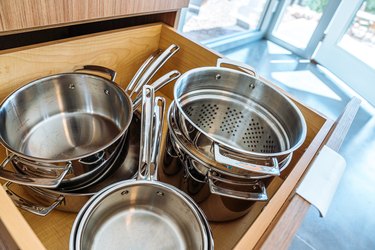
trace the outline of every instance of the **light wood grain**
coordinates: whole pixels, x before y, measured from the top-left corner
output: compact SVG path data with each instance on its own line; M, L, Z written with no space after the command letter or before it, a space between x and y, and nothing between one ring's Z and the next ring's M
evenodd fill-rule
M44 249L44 247L40 240L36 237L34 233L25 219L18 210L5 192L3 188L0 188L0 220L6 228L8 232L15 242L20 249Z
M44 44L20 49L5 51L0 54L0 97L4 97L9 92L33 79L50 74L68 71L77 65L88 64L97 64L109 67L118 71L120 84L125 86L142 62L157 47L164 49L172 43L178 44L182 49L166 64L155 78L173 69L178 69L183 73L190 69L209 65L213 66L220 55L208 50L177 33L172 28L158 24L125 29ZM257 243L286 201L301 176L315 155L331 127L333 123L300 103L296 102L300 107L308 126L307 137L302 147L294 154L292 162L283 176L273 179L267 190L270 195L270 200L266 203L257 203L249 214L238 220L226 223L211 223L216 248L220 249L237 248L253 248ZM62 249L58 246L67 246L71 225L76 215L57 211L48 218L41 218L23 213L32 228L48 249ZM162 90L163 95L171 99L173 98L173 85Z
M152 13L169 12L176 11L188 5L189 0L99 0L95 1L87 0L30 0L26 1L18 0L2 0L0 3L0 25L1 31L16 31L28 29L43 28L60 25L66 25L74 23L100 20L117 18L126 16L143 15Z

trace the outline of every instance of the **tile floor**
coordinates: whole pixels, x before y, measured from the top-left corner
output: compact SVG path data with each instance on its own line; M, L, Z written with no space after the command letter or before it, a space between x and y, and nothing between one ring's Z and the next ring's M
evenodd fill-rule
M363 101L361 107L340 150L340 154L346 159L347 165L343 176L326 217L320 218L318 212L315 208L311 208L292 242L290 249L341 249L375 249L375 120L375 108ZM271 80L300 100L304 103L331 118L336 119L344 108L346 104L355 93L320 67L310 63L269 41L262 40L240 47L222 52L226 57L240 61L245 62L254 67L259 74Z

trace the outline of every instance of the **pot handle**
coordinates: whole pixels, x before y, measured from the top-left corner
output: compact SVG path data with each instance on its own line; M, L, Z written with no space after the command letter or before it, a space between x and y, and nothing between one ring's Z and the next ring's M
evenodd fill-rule
M241 169L253 172L255 173L264 174L275 176L279 176L280 174L279 164L277 158L273 157L271 158L272 166L262 165L246 162L228 157L222 153L221 152L220 146L216 143L214 143L214 160L222 164L227 165Z
M178 78L181 74L180 72L176 70L173 70L168 73L157 79L153 84L149 85L153 87L155 92L159 90L172 81ZM141 104L142 96L140 95L139 94L135 100L134 98L133 105L133 110L136 110L139 106Z
M150 165L151 151L152 150L151 143L153 129L154 99L154 90L152 86L147 85L143 87L142 100L141 128L140 151L138 175L138 180L145 180L150 179L149 166Z
M223 196L244 200L261 201L266 201L268 198L265 186L262 181L254 181L254 183L247 183L236 181L230 180L216 176L209 171L208 174L208 180L209 186L211 193ZM244 186L249 186L250 191L240 191L227 188L216 185L215 182L222 182L239 186L239 185ZM258 192L255 190L259 190Z
M150 169L152 172L151 176L152 180L157 180L158 165L160 158L161 144L162 132L164 120L164 115L166 102L164 98L159 96L155 98L154 113L154 129L153 133L151 158L150 159Z
M40 165L26 161L20 158L13 154L9 154L3 161L0 165L0 178L19 184L47 188L54 188L58 187L61 182L69 171L70 171L72 166L71 162L67 163L67 165L63 167L50 164L48 166L51 170L55 169L62 170L61 174L55 178L40 178L9 171L10 170L5 170L6 165L8 165L13 160L18 161L22 163L28 164L30 166L37 168L42 167Z
M154 52L145 62L137 72L126 89L127 92L131 91L130 95L131 97L134 93L137 97L145 84L146 85L160 68L165 64L167 60L171 57L178 51L180 47L176 44L172 44L163 52L158 56L158 51Z
M106 74L110 76L110 80L113 82L114 82L117 75L117 72L111 69L107 68L103 66L95 65L85 65L81 67L79 67L74 69L74 72L79 71L93 71L102 73Z
M217 67L223 67L222 64L225 64L235 66L239 68L243 71L255 77L257 77L257 74L255 70L250 66L244 63L232 60L225 58L219 58L217 61Z
M34 203L22 197L18 194L16 194L12 189L11 191L10 186L14 183L7 181L3 186L4 189L8 195L12 200L16 206L34 214L41 216L45 216L47 215L54 209L63 202L64 198L64 196L60 195L56 197L54 197L50 194L46 193L39 189L30 187L28 186L23 186L23 188L26 188L33 189L33 191L37 192L46 197L54 199L54 201L51 205L44 207Z
M163 124L163 120L165 109L165 99L161 97L154 97L154 87L147 85L143 87L141 127L140 158L138 173L138 180L157 180L157 170L159 159L159 155L161 143L161 139Z

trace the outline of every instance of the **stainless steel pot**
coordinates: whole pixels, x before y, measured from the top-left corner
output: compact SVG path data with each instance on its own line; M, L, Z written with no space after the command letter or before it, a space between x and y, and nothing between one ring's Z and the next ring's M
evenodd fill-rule
M23 185L15 185L9 181L3 186L7 193L17 206L25 210L40 216L45 216L55 209L68 212L78 212L93 195L105 188L113 184L125 180L135 178L138 168L139 157L140 123L139 113L135 112L128 133L127 140L122 143L120 153L116 155L111 164L116 167L111 167L103 174L105 177L98 181L92 182L90 185L84 186L77 190L64 190L63 188L51 189L35 187ZM23 190L17 190L17 188L21 188ZM19 186L15 188L14 186Z
M73 227L70 240L70 249L101 249L109 247L113 249L133 248L152 249L208 249L214 245L209 242L212 237L208 237L206 227L199 209L177 189L173 187L155 180L157 169L158 155L162 125L164 103L163 99L156 100L159 105L154 105L152 89L147 86L144 91L141 136L141 151L138 175L138 180L128 180L109 188L97 195L81 210ZM153 120L152 113L156 116Z
M108 162L118 151L118 145L126 134L127 129L130 124L134 106L130 98L133 93L138 94L141 86L147 83L164 62L178 50L178 46L173 45L165 51L159 57L157 52L149 58L136 74L125 92L114 81L116 75L114 71L98 66L85 66L82 70L98 71L109 74L112 78L109 80L100 76L80 72L66 73L49 76L32 82L17 90L5 99L0 106L0 141L10 153L0 167L0 178L22 184L50 188L54 188L58 186L73 187L86 184L98 176L106 169ZM3 168L11 161L23 174L8 171ZM134 104L140 103L138 98Z
M225 170L225 166L218 163L193 147L191 142L185 138L177 124L173 114L174 107L172 102L168 114L168 134L165 147L162 154L161 167L163 171L159 171L159 177L161 181L171 184L185 192L194 199L210 221L226 221L238 218L248 213L256 201L267 201L266 187L273 178L269 175L262 175L256 174L252 175L239 173ZM280 164L281 169L288 165L291 159L291 155Z
M279 91L259 79L253 70L246 65L238 64L220 58L216 67L202 67L191 70L182 75L174 86L174 99L176 107L175 115L183 134L199 150L210 153L217 162L230 167L267 175L280 175L280 163L286 159L291 153L301 146L306 136L306 124L303 116L295 104ZM235 70L221 67L224 63L247 69L252 75Z

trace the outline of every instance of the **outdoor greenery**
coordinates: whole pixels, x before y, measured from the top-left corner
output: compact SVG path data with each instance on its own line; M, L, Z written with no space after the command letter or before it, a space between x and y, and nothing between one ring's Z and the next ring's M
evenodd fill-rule
M306 5L312 10L318 12L318 13L322 13L329 0L305 0Z
M365 9L366 12L371 12L369 13L375 14L375 0L367 0L366 3L367 1Z

